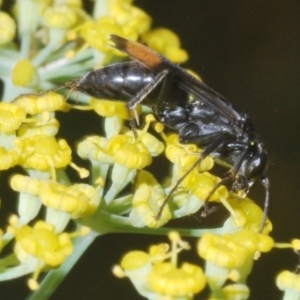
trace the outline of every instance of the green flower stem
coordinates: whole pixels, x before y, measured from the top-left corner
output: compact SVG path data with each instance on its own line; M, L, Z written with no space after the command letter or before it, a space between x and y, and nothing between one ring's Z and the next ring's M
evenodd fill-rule
M72 49L72 47L75 47L74 43L68 43L68 46L64 47L61 51L52 55L51 56L51 60L54 60L44 66L39 68L39 72L40 76L46 79L51 78L48 74L54 71L60 70L61 71L64 67L72 65L84 63L88 61L92 61L93 53L92 49L87 49L84 51L80 52L75 56L72 58L68 58L64 57L64 53L69 49ZM91 63L93 62L88 62Z
M65 37L66 29L50 28L50 41L47 45L47 46L42 49L32 60L32 64L36 67L40 66L49 56L63 44Z
M7 149L12 149L14 146L14 141L16 138L16 134L14 133L9 134L5 133L0 133L0 146L1 146Z
M205 273L207 277L208 283L213 296L216 299L222 299L222 293L221 288L227 279L227 276L229 272L229 270L224 268L219 267L207 261L206 260L205 269Z
M298 291L290 290L292 289L287 289L287 291L286 289L283 297L282 300L300 300L300 295Z
M128 213L132 210L132 204L133 194L129 194L125 196L115 199L105 208L106 212L113 214L120 215L122 215Z
M14 266L19 265L19 261L15 255L16 254L11 254L9 255L4 258L0 259L0 268L1 274L4 270L5 272L5 268Z
M47 223L52 224L55 226L57 234L58 233L60 233L65 229L69 222L71 217L70 214L69 214L65 212L56 210L51 208L52 207L47 207L46 213L46 217L45 219Z
M130 222L128 217L110 214L111 213L100 211L100 210L90 217L86 219L77 220L81 224L87 226L93 229L93 230L102 234L105 233L133 233L144 234L167 235L170 231L174 231L174 228L169 228L165 227L159 228L151 228L145 227L141 228L133 227ZM205 233L220 234L224 228L206 229L178 229L177 227L176 231L178 231L181 236L194 237L201 237Z
M30 32L26 32L21 35L21 42L20 53L20 57L18 58L25 59L23 58L28 58L30 54L31 44L31 34Z
M17 60L17 57L11 57L5 53L2 53L0 50L0 58L1 56L0 65L0 75L4 77L11 73L14 66Z
M132 181L132 180L136 174L137 170L135 169L129 169L120 165L116 163L115 164L112 171L112 180L113 180L112 184L106 194L104 198L105 202L108 204L119 194L128 183Z
M18 212L20 217L23 224L27 224L27 223L35 218L39 212L42 205L42 203L39 197L25 193L21 192L19 194L18 208Z
M7 63L7 58L12 66L16 61L19 58L20 54L19 52L15 50L15 45L11 43L10 46L9 46L5 48L0 48L0 55L1 59L0 63L3 64Z
M47 80L52 80L56 78L68 78L72 77L72 74L79 74L84 75L84 72L90 70L93 66L93 62L91 61L87 61L83 63L79 65L80 64L74 64L56 67L58 68L49 70L45 69L38 72L42 81Z
M20 263L16 256L13 253L5 258L0 260L0 270L3 272L0 272L0 281L4 281L13 279L18 278L21 276L29 274L33 272L35 268L33 264L18 264ZM14 267L10 267L13 265L18 265Z
M102 17L105 16L109 15L108 2L107 0L96 0L95 3L93 13L93 17L96 21L97 20Z
M74 251L65 261L58 269L53 270L49 272L43 280L38 290L32 293L28 298L28 300L38 300L42 299L44 300L48 299L57 288L63 280L80 258L85 252L99 234L95 232L91 232L89 235L82 237L78 237L73 240Z
M14 99L16 98L21 94L32 93L32 89L27 88L23 87L18 87L13 84L10 77L4 77L4 76L0 78L3 82L3 91L2 102L11 102L13 98Z
M105 163L100 163L94 160L91 160L91 177L90 179L91 185L95 186L96 181L100 178L106 179L107 175L109 168L110 165ZM103 189L101 189L100 197L104 196L103 195Z

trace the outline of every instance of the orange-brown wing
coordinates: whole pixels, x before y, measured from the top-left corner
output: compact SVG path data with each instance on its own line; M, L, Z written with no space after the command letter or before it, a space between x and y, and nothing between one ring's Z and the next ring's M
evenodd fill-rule
M155 71L168 70L173 74L173 78L182 89L195 96L195 98L204 102L210 107L218 112L233 123L238 123L243 117L233 108L231 103L224 97L196 78L177 65L173 63L163 56L146 46L137 42L131 41L116 35L112 34L111 39L115 44L113 47L125 53L145 66Z

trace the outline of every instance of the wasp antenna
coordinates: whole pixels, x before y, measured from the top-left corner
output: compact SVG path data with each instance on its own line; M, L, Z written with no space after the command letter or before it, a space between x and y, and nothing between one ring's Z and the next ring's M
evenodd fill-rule
M164 66L164 61L163 57L156 52L144 45L133 41L130 41L117 35L112 34L110 37L111 41L113 41L115 45L113 47L127 54L141 63L147 67L152 69L163 68Z

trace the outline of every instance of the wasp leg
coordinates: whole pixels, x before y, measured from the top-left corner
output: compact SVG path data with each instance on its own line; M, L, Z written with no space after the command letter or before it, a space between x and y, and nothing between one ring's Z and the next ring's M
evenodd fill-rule
M158 73L155 77L153 81L152 81L137 93L135 97L128 102L126 106L132 116L132 112L137 125L139 125L139 120L138 115L134 112L136 108L136 106L142 102L157 86L160 83L164 80L169 72L168 70L162 70L162 71Z
M176 183L172 188L162 204L156 217L158 219L160 218L162 213L163 209L172 195L178 187L183 180L193 171L193 169L199 165L203 159L209 155L220 147L226 142L230 135L228 132L220 131L222 132L214 132L214 133L201 136L198 137L198 141L202 139L206 140L211 138L212 135L214 137L213 138L211 142L205 147L199 158L187 171Z
M234 180L235 180L242 163L244 160L247 154L248 149L245 149L245 150L241 155L238 160L232 168L227 172L226 171L226 176L222 178L220 182L217 183L209 193L206 198L205 201L204 211L201 214L202 217L206 217L210 212L208 205L209 201L210 198L213 194L220 186L225 184L229 182L234 182Z

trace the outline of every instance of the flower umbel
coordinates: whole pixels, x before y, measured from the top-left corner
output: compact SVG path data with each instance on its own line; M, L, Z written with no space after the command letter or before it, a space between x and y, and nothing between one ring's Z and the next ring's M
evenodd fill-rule
M250 291L246 281L254 262L261 255L280 245L267 235L273 228L269 220L262 234L258 234L262 210L248 198L242 199L222 185L210 195L211 191L221 179L213 174L214 159L210 155L199 161L202 151L196 144L180 144L178 134L158 123L143 102L136 106L134 112L127 110L128 99L133 98L132 91L128 89L128 97L118 102L100 98L93 98L76 92L78 77L108 64L125 61L125 54L110 45L110 34L116 34L133 41L138 40L156 50L176 64L188 60L188 54L181 46L179 37L167 28L151 28L151 17L130 0L95 0L92 15L84 11L82 0L61 0L51 1L17 0L12 15L0 11L0 77L3 83L3 100L0 104L0 169L2 173L13 168L14 174L10 175L10 187L18 199L16 210L18 215L9 218L7 230L0 230L0 251L11 242L15 244L13 252L0 259L0 282L33 273L28 284L36 299L48 298L97 235L114 232L123 233L169 234L170 244L163 243L152 245L148 251L134 250L126 254L114 272L119 276L128 277L141 295L149 299L191 299L208 285L213 299L247 299ZM181 218L193 219L192 215L199 211L209 194L209 201L225 205L230 215L218 228L203 228L202 219L192 228L184 228L176 223ZM199 238L198 252L205 264L205 272L196 264L184 260L179 263L179 254L184 250L194 251L179 234ZM277 283L280 289L299 295L298 275L286 271L278 276ZM65 130L65 121L73 109L80 110L80 117L72 121L70 128ZM86 120L93 114L100 117L94 128L86 128ZM300 251L299 240L280 246ZM78 127L85 130L78 143L70 138L79 133ZM77 159L86 164L84 168L74 164ZM41 272L48 273L39 285ZM171 231L174 223L179 232ZM68 85L72 91L62 90ZM123 81L120 88L127 90ZM108 91L110 82L105 78ZM93 89L97 80L90 85ZM3 198L1 202L11 201Z
M123 270L123 276L127 276L131 281L140 294L149 299L155 297L157 298L162 297L173 299L180 297L180 299L189 299L195 294L199 293L206 285L206 280L202 269L198 266L186 262L180 267L177 266L177 255L183 250L189 250L189 245L182 240L177 232L170 232L169 237L172 245L169 252L166 244L152 245L148 253L140 251L132 251L126 254L122 259L121 266ZM119 268L115 268L115 275L121 276L122 272Z
M73 248L70 235L66 233L56 234L55 231L55 226L46 223L42 221L39 221L32 227L25 225L15 229L15 235L16 242L14 250L15 254L21 263L23 265L33 269L33 277L29 279L28 283L29 287L33 290L37 289L39 285L37 281L38 277L42 270L48 266L51 267L56 267L62 264L67 256L71 255Z

